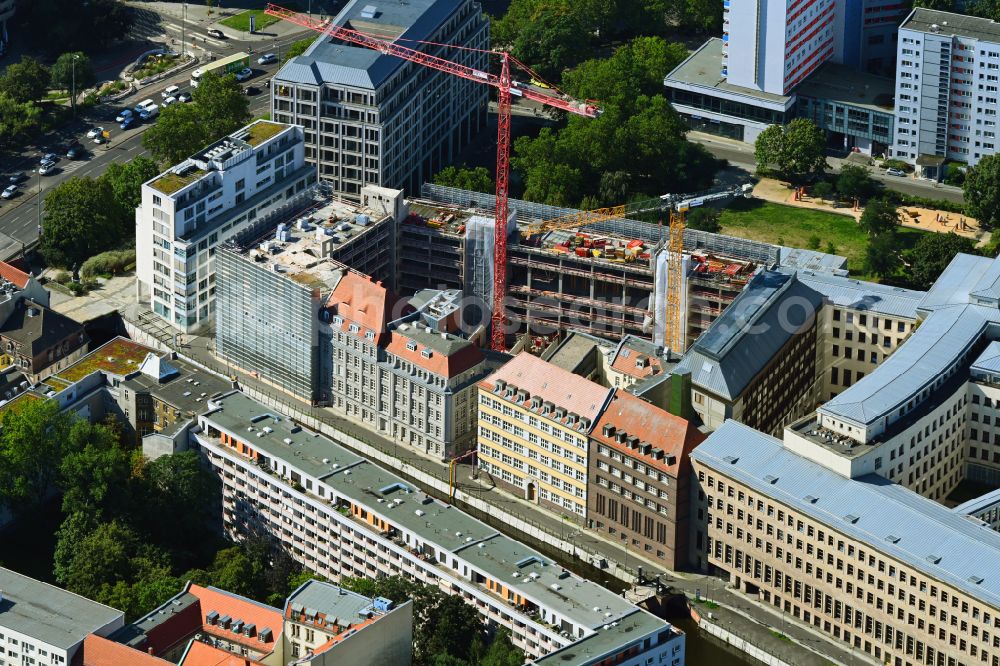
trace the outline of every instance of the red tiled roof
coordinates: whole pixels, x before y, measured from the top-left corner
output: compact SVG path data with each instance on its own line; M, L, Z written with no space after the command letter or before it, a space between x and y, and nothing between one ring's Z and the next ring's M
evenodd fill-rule
M199 641L193 641L178 666L253 666L260 663L245 657L233 654Z
M612 363L611 367L616 370L630 376L640 379L656 374L660 374L663 370L661 361L658 359L633 348L627 347L623 347L619 351ZM643 367L636 367L636 360L641 358L647 360ZM624 353L627 349L628 353Z
M429 372L447 378L451 378L473 367L482 361L484 357L482 351L474 344L469 344L449 355L434 350L430 358L425 358L420 351L425 347L418 343L416 349L412 350L407 348L408 337L402 333L393 330L386 346L386 351L423 368Z
M349 322L357 323L362 330L358 333L363 335L365 329L373 331L378 335L384 332L387 324L402 314L405 306L399 298L385 287L365 276L352 272L347 272L339 282L327 301L327 305L336 309L337 314Z
M594 440L613 447L675 477L688 465L688 453L704 439L704 435L689 422L624 391L617 391L598 420L591 434ZM664 460L658 460L651 455L643 455L640 450L632 450L627 443L619 443L614 436L604 436L605 425L613 425L616 433L625 432L627 436L636 436L640 443L649 443L653 449L661 449L664 453ZM674 465L667 465L666 455L677 456Z
M479 384L482 389L492 392L497 380L503 380L519 389L527 391L530 396L537 396L582 417L588 418L593 423L597 418L611 390L543 360L526 352L522 352L492 375Z
M0 262L0 277L14 284L21 289L25 288L30 277L29 275L10 264L5 262Z
M199 598L201 611L202 630L238 643L244 643L264 652L274 650L276 640L280 640L283 627L281 611L227 592L191 584L188 592ZM204 624L205 615L214 610L221 616L229 615L233 620L243 620L245 624L254 624L258 633L264 626L272 630L271 639L261 643L257 637L246 638L216 626Z
M85 638L82 647L82 661L79 661L79 666L120 666L124 665L133 666L173 666L171 662L150 655L146 653L96 635L92 634Z

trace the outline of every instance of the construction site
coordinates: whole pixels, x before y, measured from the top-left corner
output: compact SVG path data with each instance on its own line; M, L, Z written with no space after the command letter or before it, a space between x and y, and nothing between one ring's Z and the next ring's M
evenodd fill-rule
M579 227L546 230L544 221L580 212L511 199L512 223L508 224L506 317L509 331L525 337L527 349L545 347L559 332L580 331L614 340L632 334L663 346L667 340L667 307L668 229L661 225L626 219L609 219ZM483 280L493 274L491 245L483 237L493 232L492 196L427 184L420 199L410 199L408 215L398 224L398 283L405 295L427 288L460 289L487 304L492 303L492 280ZM778 264L780 253L778 246L686 229L682 262L681 328L686 349L735 298L758 267Z

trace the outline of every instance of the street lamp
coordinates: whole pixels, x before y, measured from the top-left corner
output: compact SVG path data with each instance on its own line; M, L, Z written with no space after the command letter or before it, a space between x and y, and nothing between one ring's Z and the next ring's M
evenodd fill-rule
M79 54L73 54L72 59L72 96L71 100L72 110L74 118L76 117L76 93L75 72L75 68L76 62L79 58Z
M180 54L182 62L185 55L185 48L186 26L186 14L187 4L185 1L182 5L182 25L181 23L182 30L181 49Z

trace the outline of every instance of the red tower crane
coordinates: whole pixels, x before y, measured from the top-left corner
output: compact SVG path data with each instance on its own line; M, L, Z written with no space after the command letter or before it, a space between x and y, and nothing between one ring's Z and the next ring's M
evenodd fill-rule
M494 252L494 295L493 299L491 345L494 350L505 351L503 307L507 289L507 236L511 101L512 95L522 97L571 113L587 117L597 117L602 111L591 101L580 102L560 93L555 89L548 90L516 82L511 79L510 66L511 60L536 80L541 79L507 52L491 52L501 57L499 75L443 59L397 43L295 12L270 3L265 13L358 46L367 48L473 81L498 88L498 138L496 168L496 198Z

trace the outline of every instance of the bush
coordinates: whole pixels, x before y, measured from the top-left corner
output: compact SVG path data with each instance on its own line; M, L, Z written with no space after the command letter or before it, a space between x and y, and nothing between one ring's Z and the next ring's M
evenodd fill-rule
M901 160L895 159L887 159L882 162L881 166L886 169L893 168L902 170L908 172L912 171L912 167L907 163Z
M85 279L91 279L99 275L116 275L124 272L134 266L136 259L136 253L134 249L103 252L88 259L83 263L80 269L80 276Z
M822 240L818 235L813 235L808 238L807 243L808 249L815 250L819 250L821 246Z
M955 202L939 199L932 199L904 193L893 190L885 190L882 195L884 199L891 201L898 206L916 206L961 214L964 214L964 207L962 203Z
M944 181L946 184L959 187L962 186L965 180L965 171L954 165L948 165Z
M67 271L61 270L57 270L52 273L51 279L55 282L62 285L66 285L70 280L70 275Z
M82 283L78 282L70 282L68 285L69 290L76 296L82 295L86 292L86 288Z

